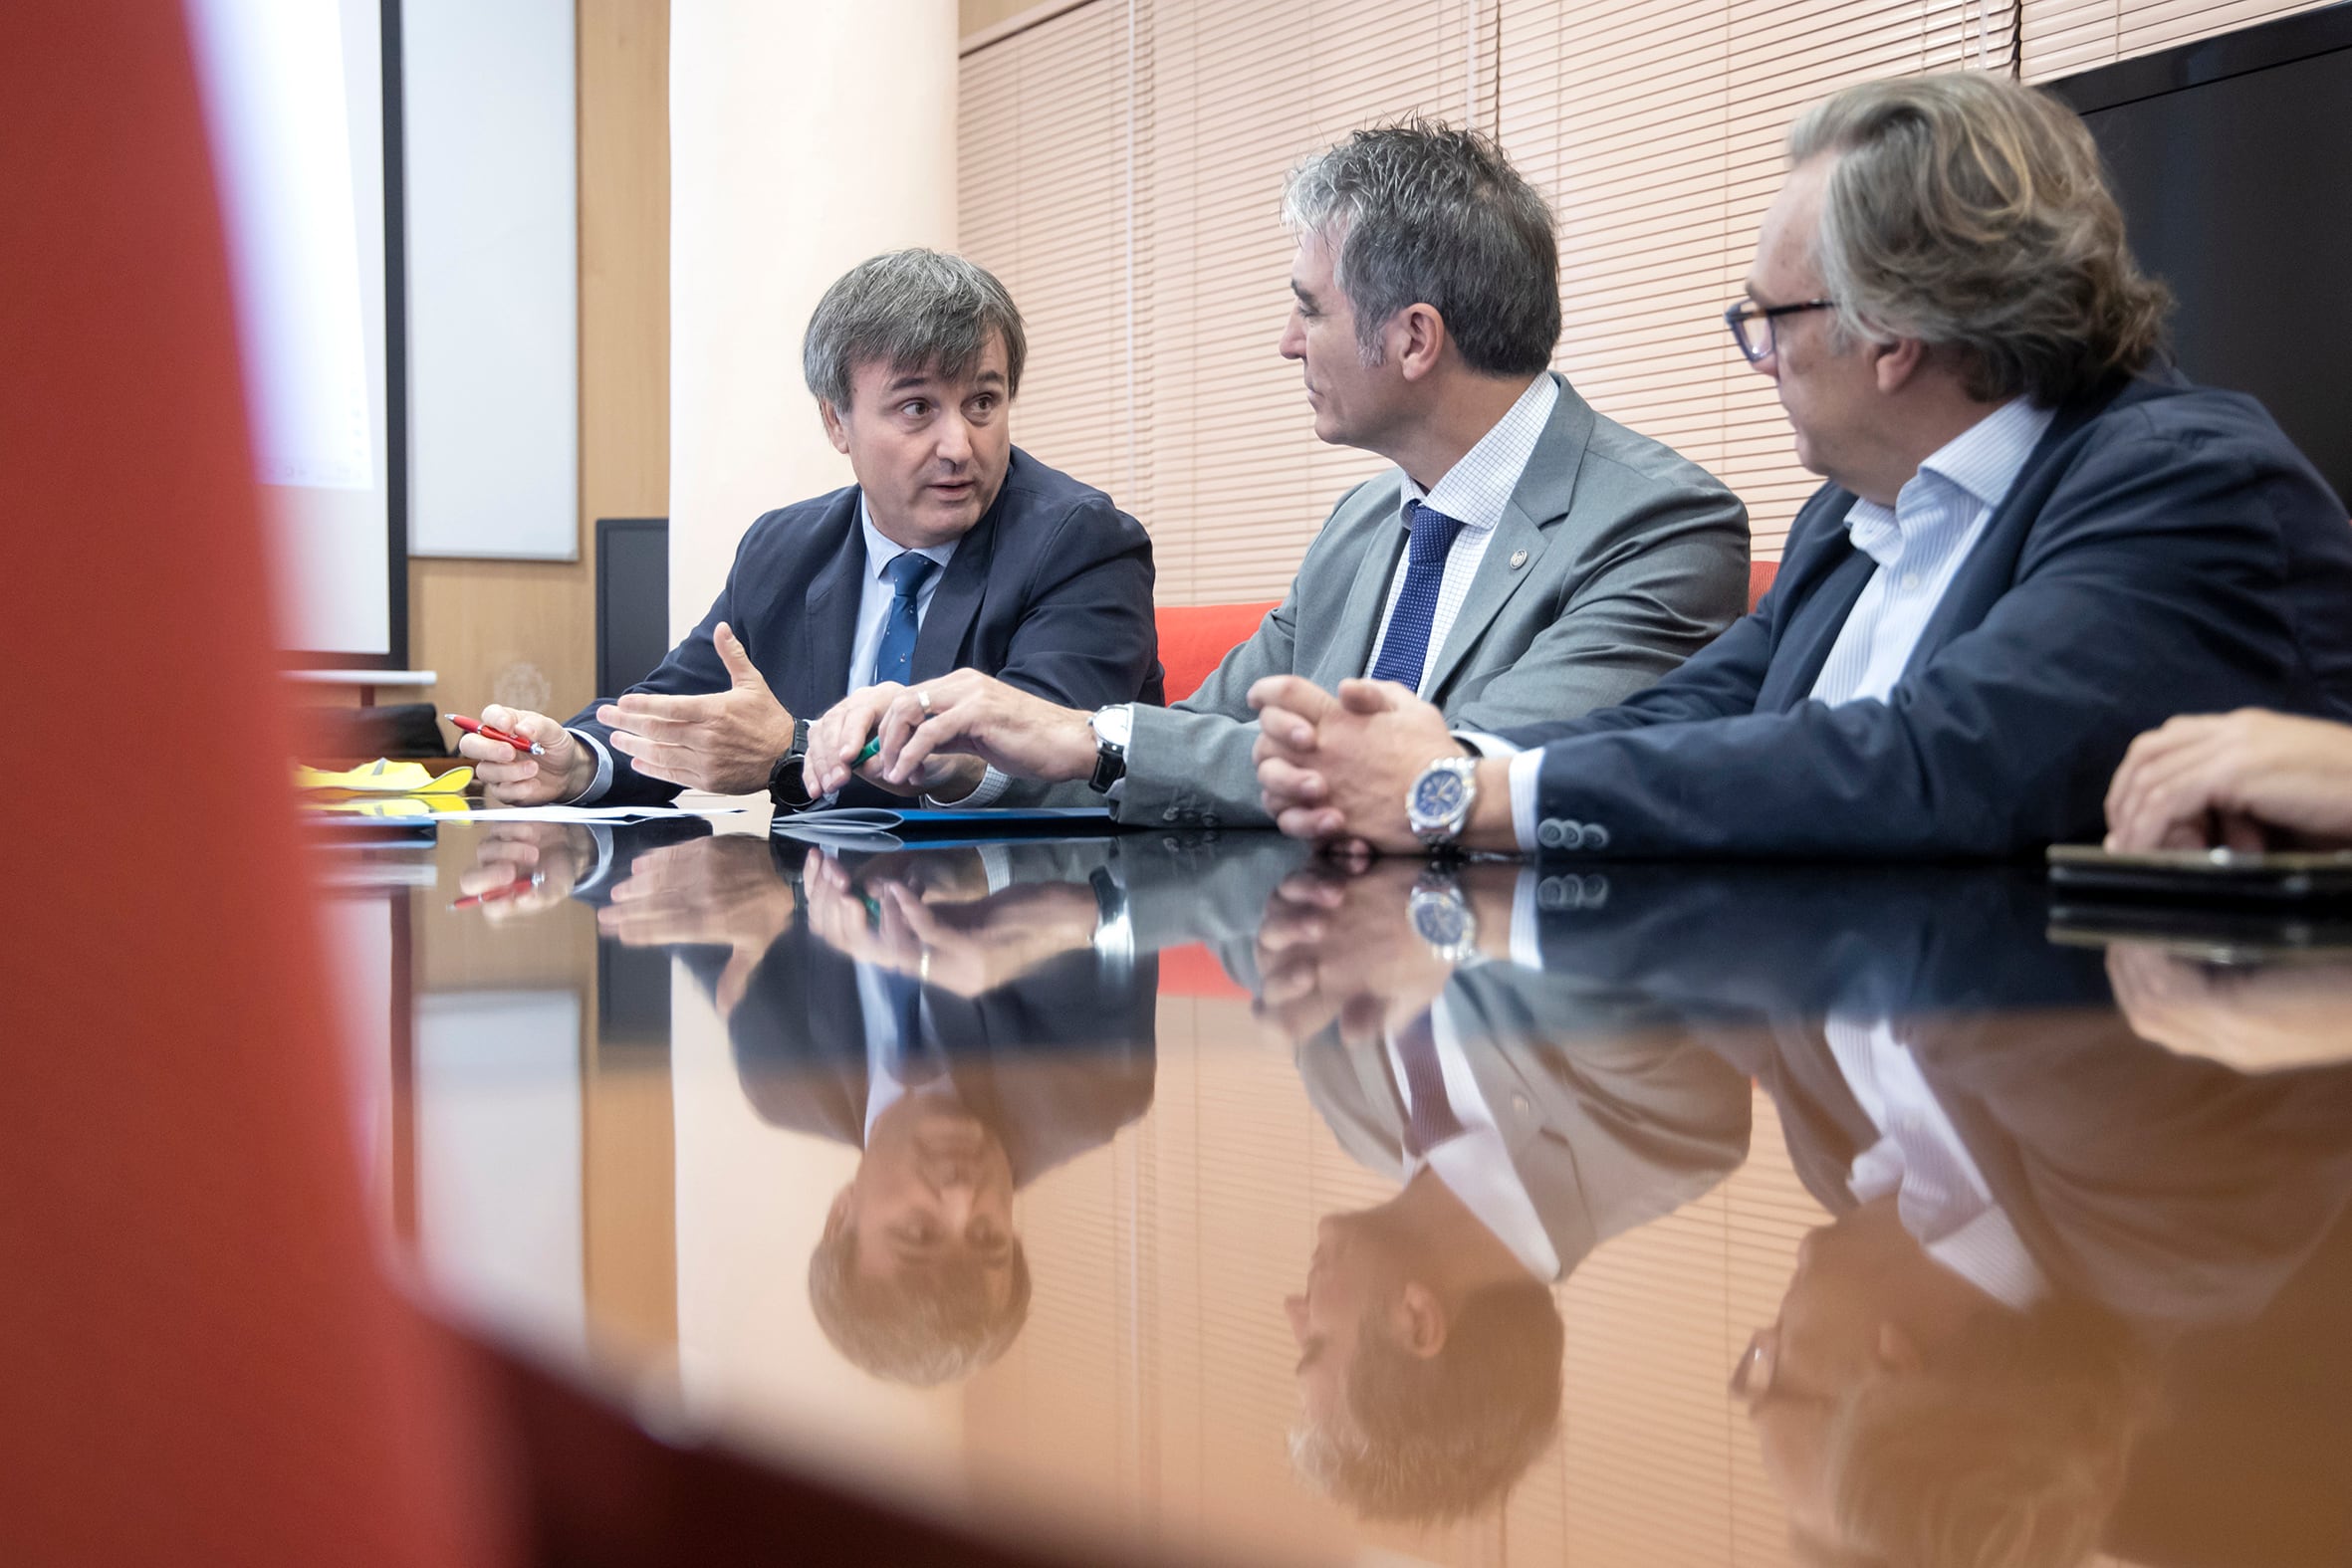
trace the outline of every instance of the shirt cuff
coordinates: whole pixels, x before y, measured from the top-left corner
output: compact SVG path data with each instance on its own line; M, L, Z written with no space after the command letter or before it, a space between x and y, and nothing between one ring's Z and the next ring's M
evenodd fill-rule
M1536 827L1539 815L1539 781L1544 752L1540 749L1516 753L1509 760L1510 793L1515 837L1522 852L1531 852L1537 848Z
M590 783L581 793L560 804L581 804L591 803L601 798L611 786L614 768L609 750L592 735L583 730L572 729L567 732L590 750L596 758L596 769Z
M1507 758L1521 755L1523 749L1499 737L1484 732L1470 731L1456 731L1451 734L1457 742L1470 747L1484 758Z
M615 863L613 828L603 823L586 823L595 852L595 860L586 875L577 880L572 889L572 897L583 897L596 890L612 870Z
M1537 873L1531 866L1521 870L1515 884L1509 936L1510 962L1519 967L1538 972L1543 966Z
M990 766L985 769L982 780L968 794L954 800L942 800L926 794L921 797L924 807L934 809L979 809L993 805L1012 784L1012 778Z

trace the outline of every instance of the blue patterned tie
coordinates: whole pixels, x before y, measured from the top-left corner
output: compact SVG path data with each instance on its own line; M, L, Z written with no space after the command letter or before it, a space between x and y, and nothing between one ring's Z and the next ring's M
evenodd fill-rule
M908 682L919 628L918 599L922 587L939 565L934 560L911 551L900 554L885 565L884 572L891 580L894 595L890 604L876 657L873 682Z
M1418 1160L1438 1146L1462 1135L1465 1130L1451 1107L1429 1012L1422 1012L1396 1038L1397 1056L1403 1067L1408 1101L1405 1145L1408 1155Z
M1416 501L1410 508L1409 561L1405 581L1394 606L1371 678L1398 682L1410 691L1419 692L1433 620L1449 551L1463 524Z

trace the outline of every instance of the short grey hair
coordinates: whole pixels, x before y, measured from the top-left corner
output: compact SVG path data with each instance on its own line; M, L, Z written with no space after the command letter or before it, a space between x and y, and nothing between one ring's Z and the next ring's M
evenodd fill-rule
M1017 1237L1013 1242L1009 1294L1002 1306L990 1302L986 1267L969 1260L934 1272L920 1282L866 1279L858 1273L855 1230L845 1227L822 1238L811 1254L808 1273L809 1298L817 1320L830 1343L850 1362L871 1375L914 1387L932 1387L968 1376L1001 1357L1023 1330L1031 1303L1032 1282L1025 1250Z
M1382 327L1400 310L1420 302L1436 309L1469 368L1490 375L1530 375L1546 369L1561 330L1556 233L1551 211L1490 136L1438 122L1416 119L1354 131L1347 139L1298 163L1288 176L1284 220L1294 233L1319 235L1336 248L1334 276L1355 312L1358 344L1366 364L1380 363Z
M1026 356L1025 325L1007 290L991 273L965 258L918 247L879 255L859 264L829 286L813 314L804 340L804 374L811 393L840 411L850 405L852 378L859 366L879 360L896 369L929 370L952 377L967 373L982 355L992 335L1002 338L1006 353L1007 397L1017 395Z
M1811 108L1791 126L1786 147L1792 166L1826 153L1838 155L1824 192L1815 252L1827 296L1838 306L1838 334L1882 341L1911 336L1961 352L1972 397L1997 402L2021 395L2048 406L2085 393L2114 375L2138 373L2164 351L2164 326L2172 302L2164 285L2141 275L2126 245L2122 214L2104 179L2095 145L2079 117L2049 95L1988 73L1964 72L1857 84Z

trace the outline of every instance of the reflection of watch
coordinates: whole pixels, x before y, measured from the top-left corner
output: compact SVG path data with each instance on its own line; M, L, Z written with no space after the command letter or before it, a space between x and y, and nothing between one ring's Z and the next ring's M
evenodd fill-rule
M768 790L774 807L778 810L800 811L814 804L814 797L807 793L804 767L808 751L811 725L805 720L796 720L789 751L772 767L768 781Z
M1459 965L1477 955L1477 921L1469 904L1452 875L1434 870L1425 874L1409 894L1408 914L1415 931L1441 962Z
M1477 759L1457 756L1438 759L1421 772L1409 787L1406 804L1409 826L1426 846L1437 847L1457 843L1475 803Z
M1087 721L1096 739L1096 761L1088 786L1097 793L1106 793L1126 773L1126 752L1131 738L1132 706L1127 704L1114 704L1095 711Z

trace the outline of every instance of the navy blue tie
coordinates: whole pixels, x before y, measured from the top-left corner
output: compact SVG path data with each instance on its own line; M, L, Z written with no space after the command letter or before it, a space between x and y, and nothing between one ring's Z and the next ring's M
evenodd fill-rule
M1416 501L1409 509L1410 525L1409 560L1405 580L1390 617L1371 676L1375 679L1396 681L1415 693L1420 688L1437 601L1449 551L1463 524Z
M1450 1105L1429 1012L1422 1012L1396 1038L1397 1056L1404 1069L1407 1104L1406 1153L1419 1159L1438 1146L1462 1135L1465 1130Z
M905 683L910 679L912 661L919 628L918 605L920 590L939 564L932 559L911 551L900 554L883 567L893 586L893 597L888 610L874 665L873 681Z

